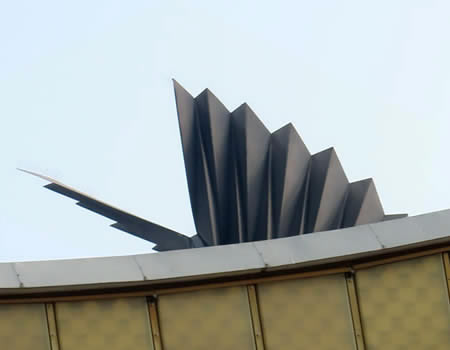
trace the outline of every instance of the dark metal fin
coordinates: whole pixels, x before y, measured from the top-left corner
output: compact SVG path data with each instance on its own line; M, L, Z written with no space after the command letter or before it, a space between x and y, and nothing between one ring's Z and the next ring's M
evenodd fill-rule
M309 168L310 154L297 132L291 123L290 123L273 133L271 138L272 156L272 195L273 211L274 237L284 237L299 234L299 228L292 231L296 216L301 216L304 209L304 200L306 192L307 178ZM300 198L303 193L303 200Z
M206 161L214 204L214 215L216 219L218 235L217 239L219 244L226 243L221 240L225 235L228 225L228 212L230 180L232 172L230 165L230 113L210 90L206 89L200 95L195 98L197 109L197 114Z
M199 121L197 106L195 100L181 85L174 81L174 86L183 151L187 178L192 210L195 224L198 233L208 245L215 245L219 244L219 229L216 214L216 204L214 198L214 190L207 162L207 158Z
M307 233L330 230L336 229L340 227L340 215L345 204L345 199L349 182L335 151L333 147L312 155L310 193L308 204Z
M240 197L240 203L231 208L231 219L236 221L236 218L241 218L243 223L243 230L240 241L251 241L265 238L258 235L258 222L260 211L267 195L268 158L270 142L270 133L264 125L245 102L231 114L232 124L231 122L232 130L234 166L236 170L238 191L236 191Z
M43 186L53 191L78 201L77 205L97 213L117 222L111 225L113 227L129 233L148 241L155 243L160 247L160 250L185 249L191 247L190 238L182 234L153 223L114 207L55 180L49 177L25 170L18 169L27 173L38 177L51 183Z
M382 221L384 218L384 212L373 181L372 178L350 183L348 196L345 209L342 227L348 227L372 223Z

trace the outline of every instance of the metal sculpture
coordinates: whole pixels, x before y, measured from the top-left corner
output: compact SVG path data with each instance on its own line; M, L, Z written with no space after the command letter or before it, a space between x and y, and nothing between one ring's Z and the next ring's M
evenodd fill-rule
M189 237L123 211L91 197L48 177L27 171L50 182L46 188L76 200L78 205L115 221L111 226L156 244L155 250L161 251L263 240L337 229L387 220L406 216L406 214L385 215L373 181L368 179L350 183L333 148L311 155L293 126L289 124L271 134L246 103L231 112L207 89L194 98L179 84L174 80L174 86L189 193L197 235Z

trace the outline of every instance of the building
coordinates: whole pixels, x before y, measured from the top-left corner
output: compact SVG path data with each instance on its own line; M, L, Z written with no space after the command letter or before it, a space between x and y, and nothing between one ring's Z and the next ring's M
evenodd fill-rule
M372 180L349 183L333 150L327 150L311 156L291 125L269 134L246 104L231 113L207 90L194 99L175 82L179 118L191 202L198 234L192 238L124 212L49 178L47 188L77 200L79 205L114 220L114 227L156 243L159 253L132 256L0 264L0 342L2 348L22 350L175 349L319 349L450 349L450 210L411 217L384 214Z

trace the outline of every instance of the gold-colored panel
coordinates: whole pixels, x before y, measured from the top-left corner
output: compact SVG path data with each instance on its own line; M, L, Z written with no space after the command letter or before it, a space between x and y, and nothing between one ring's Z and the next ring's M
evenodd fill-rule
M255 348L247 291L246 287L233 287L229 288L219 288L179 294L163 295L158 298L158 305L161 337L164 350L225 350L236 349L249 350Z
M339 350L356 349L352 323L351 312L349 305L345 277L341 274L327 276L278 282L262 283L258 285L259 306L263 330L265 349L270 350L310 349L325 350Z
M117 299L76 302L68 302L56 303L56 317L61 350L126 350L130 349L137 350L146 350L153 349L151 338L147 304L145 298L125 298Z
M50 350L50 345L48 332L46 312L44 304L15 304L13 305L0 305L0 349L17 350Z
M431 256L413 259L401 262L379 266L356 272L356 279L362 322L367 350L390 349L424 350L422 349L446 350L450 349L450 313L441 254Z

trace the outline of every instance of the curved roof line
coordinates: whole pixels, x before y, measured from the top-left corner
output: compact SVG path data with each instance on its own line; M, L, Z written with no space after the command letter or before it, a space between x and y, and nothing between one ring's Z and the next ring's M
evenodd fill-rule
M343 229L320 232L310 235L304 235L245 243L189 249L139 255L63 260L27 262L0 263L0 295L28 293L41 289L56 291L78 291L82 289L101 289L131 285L149 285L165 282L193 281L218 277L256 274L283 270L287 271L307 267L317 267L327 264L335 264L362 258L379 256L450 243L450 209L432 213Z

